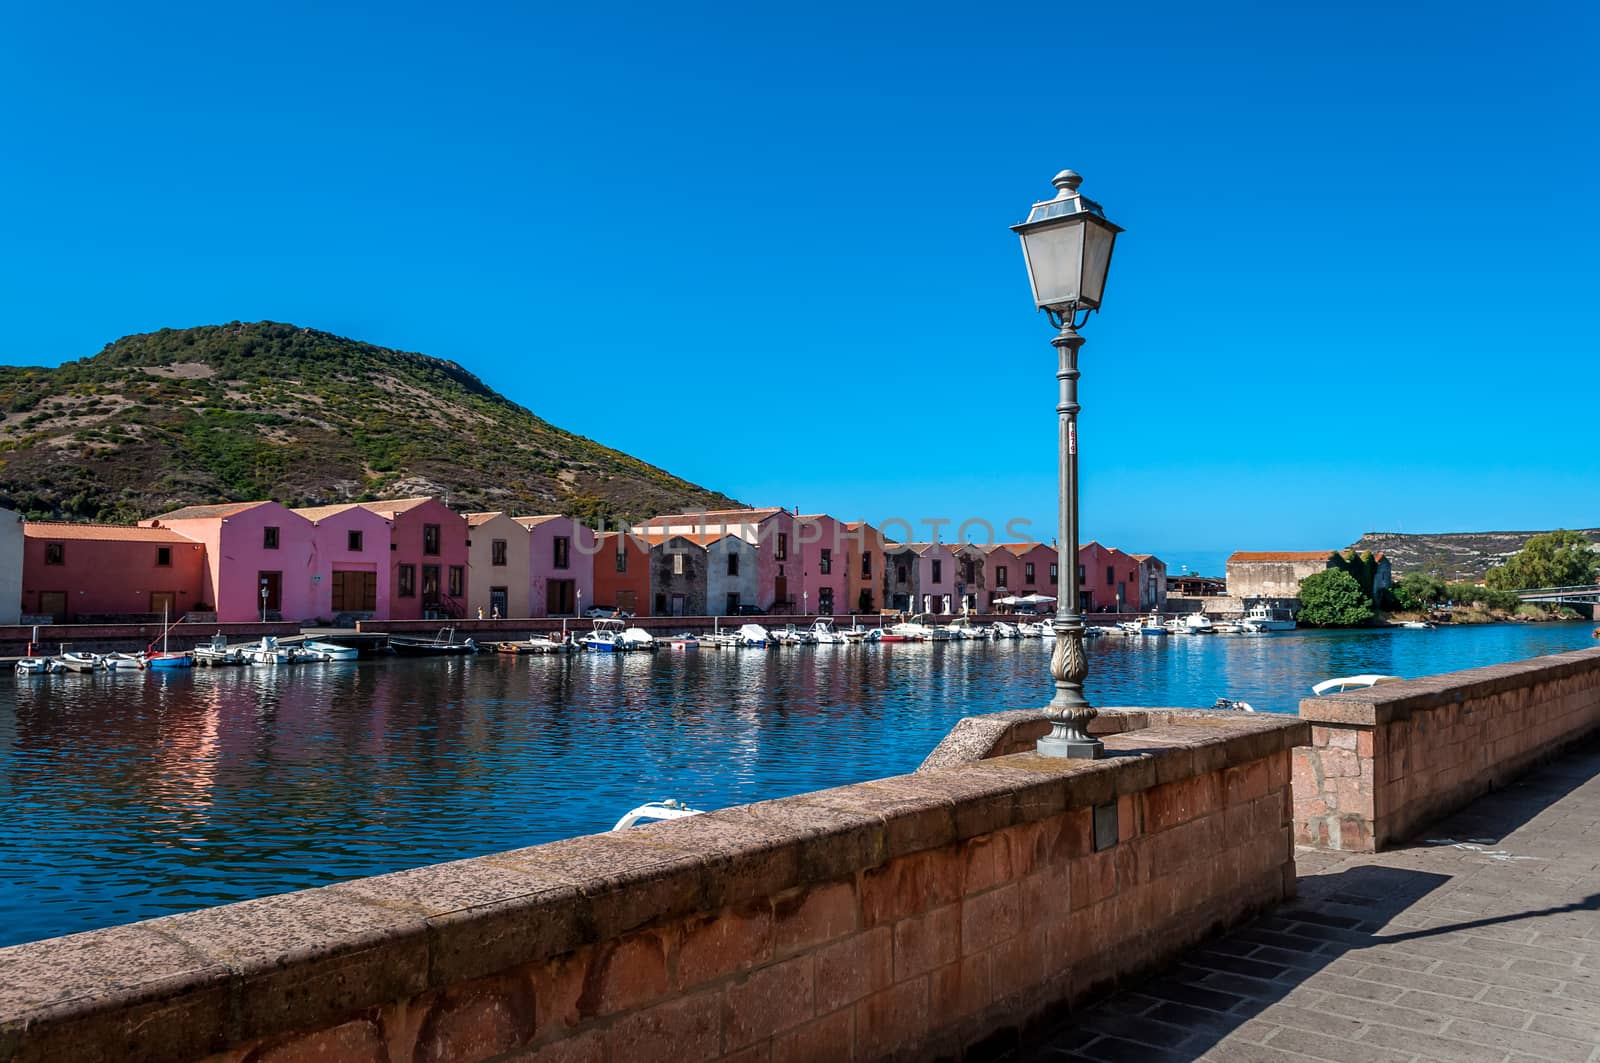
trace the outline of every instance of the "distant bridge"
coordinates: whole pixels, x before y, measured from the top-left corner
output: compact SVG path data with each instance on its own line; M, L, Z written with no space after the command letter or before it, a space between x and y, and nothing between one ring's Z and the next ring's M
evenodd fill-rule
M1600 585L1578 585L1576 586L1519 590L1514 592L1522 601L1543 604L1600 604Z

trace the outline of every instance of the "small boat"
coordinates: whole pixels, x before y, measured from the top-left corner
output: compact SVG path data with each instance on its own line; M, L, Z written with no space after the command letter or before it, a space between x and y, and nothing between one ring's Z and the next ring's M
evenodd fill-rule
M196 664L211 666L226 666L243 665L249 663L244 647L230 647L225 637L219 632L213 636L208 644L196 647L193 651Z
M63 670L61 666L53 659L49 657L23 657L14 664L16 675L42 675L49 674Z
M326 661L345 662L358 660L359 654L359 648L346 646L321 640L308 640L301 645L305 651L318 655L320 659Z
M638 825L690 817L703 814L703 810L693 809L674 799L666 799L639 806L625 814L610 830L619 831Z
M456 639L454 627L440 629L435 637L403 635L390 635L389 640L390 647L397 655L408 656L467 655L477 653L477 642L471 638Z
M1232 622L1214 622L1212 625L1212 632L1218 634L1236 634L1245 630L1241 624Z
M985 629L972 625L966 616L961 616L952 619L943 628L950 633L950 637L963 640L982 640L987 638L988 634Z
M1001 621L991 625L989 631L991 638L1008 640L1020 638L1016 625Z
M906 620L889 627L889 633L910 641L948 641L956 636L948 628L931 626L925 623L921 614L911 616Z
M1153 612L1141 621L1137 622L1139 634L1143 636L1166 636L1168 632L1159 613Z
M153 653L153 642L146 650L144 654L145 667L149 669L166 669L189 668L193 666L194 660L192 654L185 652L170 652L168 645L168 635L172 625L168 624L167 608L163 606L163 631L161 640L163 648L161 653Z
M1248 609L1242 622L1245 629L1254 632L1292 630L1297 626L1293 612L1286 607L1271 605L1258 601Z
M1215 624L1202 612L1188 615L1183 618L1182 634L1210 634L1215 632Z
M882 628L862 628L857 620L851 627L839 633L847 645L855 645L880 641L883 634Z
M96 654L84 652L63 650L55 659L60 670L77 673L87 673L99 670L103 667L100 657Z
M496 652L510 655L566 653L576 652L582 647L568 635L559 639L546 635L530 634L526 640L501 641L495 644Z
M798 628L794 623L787 623L782 630L772 634L773 639L780 645L793 646L815 644L817 640L810 630Z
M1399 626L1405 629L1422 630L1429 630L1434 629L1436 625L1427 621L1414 620L1402 622Z
M831 618L819 617L813 624L810 630L813 639L816 643L830 645L843 644L846 640L844 635L837 630Z
M119 652L113 652L102 656L102 664L109 671L129 671L142 670L146 667L143 658L137 655Z
M741 626L738 633L738 645L747 648L766 648L771 638L766 628L759 624L749 623Z
M281 646L275 636L263 636L259 643L246 645L240 648L242 653L248 661L255 664L270 665L290 664L294 662L294 655L288 647Z
M622 633L622 638L626 649L633 650L653 651L659 647L657 641L647 630L637 627L627 627Z
M590 652L623 652L630 648L623 637L626 628L622 621L615 619L603 618L595 620L593 630L579 641L583 650Z
M1339 693L1349 690L1366 689L1376 685L1402 681L1402 677L1377 674L1364 674L1355 676L1329 679L1313 685L1312 690L1316 696Z
M1248 702L1224 697L1218 697L1212 706L1213 710L1255 712L1254 708Z
M676 652L684 652L695 651L699 649L699 638L693 634L686 633L668 638L666 642L669 649Z

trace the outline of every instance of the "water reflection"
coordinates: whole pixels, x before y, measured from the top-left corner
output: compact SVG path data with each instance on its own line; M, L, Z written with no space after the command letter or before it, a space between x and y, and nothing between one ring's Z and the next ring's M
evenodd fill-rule
M1050 694L1044 643L822 647L770 652L377 661L347 665L47 677L0 683L0 797L8 814L0 825L0 943L8 943L605 829L625 810L644 800L673 795L699 807L719 807L911 770L962 715L1042 704ZM1099 641L1093 644L1089 694L1098 705L1206 705L1225 694L1266 709L1291 710L1313 680L1366 671L1421 675L1591 644L1588 624L1408 632Z

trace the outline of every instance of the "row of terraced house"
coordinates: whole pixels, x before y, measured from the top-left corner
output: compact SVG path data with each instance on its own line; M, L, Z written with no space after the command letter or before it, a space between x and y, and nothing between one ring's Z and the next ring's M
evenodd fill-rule
M893 609L929 613L994 611L1006 598L1059 595L1056 547L1043 543L965 544L893 541L872 525L771 507L658 516L624 531L598 532L566 517L457 512L435 498L408 499L299 508L263 501L185 507L130 526L24 521L20 557L21 616L60 622L93 622L152 616L214 616L222 624L274 619L344 623L357 619L574 616L595 605L642 615L736 615L743 612L835 614ZM1079 553L1078 578L1086 611L1136 611L1164 606L1167 572L1159 559L1089 543Z

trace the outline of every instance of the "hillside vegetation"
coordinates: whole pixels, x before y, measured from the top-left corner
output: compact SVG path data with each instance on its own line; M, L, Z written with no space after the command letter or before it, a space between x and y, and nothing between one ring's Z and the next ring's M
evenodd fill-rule
M1530 539L1544 533L1536 531L1494 532L1414 534L1371 532L1362 536L1352 549L1384 554L1390 559L1392 575L1396 578L1409 573L1426 573L1447 581L1474 581L1484 579L1489 568L1502 563L1520 551ZM1600 545L1600 529L1582 529L1576 533Z
M554 427L496 392L453 361L389 349L287 324L262 322L162 331L122 338L95 355L56 368L0 367L0 503L35 518L129 521L188 504L266 498L297 505L445 493L456 508L635 519L655 513L731 505L731 500L618 451Z

